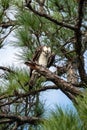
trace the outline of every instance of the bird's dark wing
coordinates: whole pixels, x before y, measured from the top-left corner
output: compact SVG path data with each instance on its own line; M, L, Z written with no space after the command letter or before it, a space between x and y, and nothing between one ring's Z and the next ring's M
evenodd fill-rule
M32 59L34 62L38 61L38 59L42 51L43 46L39 46L36 50L34 54Z
M32 61L37 63L40 55L42 51L43 46L39 46L36 50L33 56ZM32 75L32 71L34 70L30 68L30 78Z
M55 56L54 52L52 53L51 54L48 59L48 62L47 67L53 66L52 65L55 60Z

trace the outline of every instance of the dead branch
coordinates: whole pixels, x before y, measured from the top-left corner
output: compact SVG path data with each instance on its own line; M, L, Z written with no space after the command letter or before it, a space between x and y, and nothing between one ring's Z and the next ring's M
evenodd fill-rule
M33 124L33 125L39 122L43 122L45 120L37 117L23 116L21 116L9 114L10 115L6 114L0 114L0 119L3 120L3 123L7 122L3 119L9 119L6 121L13 122L17 122L19 124L17 125L22 125L26 123Z
M62 79L52 72L46 68L43 67L31 61L27 61L29 62L25 62L25 64L32 68L33 69L34 69L42 75L46 77L46 78L50 80L54 83L55 83L57 87L64 91L67 91L73 94L73 95L77 95L81 93L81 91L77 88L76 87L69 83L68 83Z

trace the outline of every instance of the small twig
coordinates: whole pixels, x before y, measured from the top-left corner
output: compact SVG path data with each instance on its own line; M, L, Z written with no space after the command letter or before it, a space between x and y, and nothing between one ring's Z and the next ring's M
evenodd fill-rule
M5 37L0 38L0 43L2 43L5 39L6 38L7 38L10 33L14 30L14 29L13 25L10 29L10 31L6 34L8 35L3 36Z
M10 73L16 73L14 71L6 67L2 66L0 66L0 70L1 69Z
M16 121L15 124L13 128L11 129L13 130L17 130L18 124Z
M5 29L12 26L13 27L16 25L14 21L7 21L9 22L4 22L0 23L0 27L5 28Z
M19 125L23 125L25 123L33 124L33 125L37 123L38 122L43 122L45 120L37 117L21 116L9 114L0 114L0 119L11 119L9 121L15 122L15 120L18 124Z

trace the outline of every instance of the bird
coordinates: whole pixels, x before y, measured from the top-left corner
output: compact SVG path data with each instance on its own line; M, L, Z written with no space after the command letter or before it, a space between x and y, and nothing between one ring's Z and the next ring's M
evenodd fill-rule
M44 45L45 46L41 46L37 47L37 48L33 56L32 61L38 64L39 65L43 66L44 67L48 67L48 68L53 64L55 57L55 55L53 51L52 53L51 47ZM35 72L37 71L30 68L30 76L29 85L29 89L33 89L31 88L34 86L36 79L41 75L37 72Z

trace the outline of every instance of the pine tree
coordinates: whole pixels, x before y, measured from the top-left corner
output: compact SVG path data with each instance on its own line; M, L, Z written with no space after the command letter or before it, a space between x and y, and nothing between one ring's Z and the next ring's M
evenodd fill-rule
M85 115L87 115L86 101L87 97L86 91L87 83L87 76L85 67L86 65L86 61L87 39L87 32L86 19L87 21L86 15L87 11L86 8L87 4L86 0L70 0L72 1L66 0L23 0L0 0L0 48L4 47L6 43L6 39L7 39L13 31L14 35L14 38L16 38L15 42L11 39L8 45L14 47L14 49L19 48L19 54L16 54L18 58L19 62L23 63L24 67L10 66L0 66L0 70L4 71L0 75L1 80L0 89L0 129L13 130L35 130L44 129L51 130L49 129L60 130L77 130L75 129L82 130L86 130L87 128L86 123L87 119ZM45 91L49 89L59 89L73 102L77 112L75 113L69 110L64 112L61 108L57 108L55 112L52 111L49 117L46 117L45 112L45 103L40 100L41 91ZM56 69L56 72L52 73L49 69L39 65L32 62L32 58L35 51L37 47L43 45L50 46L55 55L55 60L53 65ZM33 68L40 73L40 77L38 77L32 89L33 90L29 90L30 71L29 70L30 66L32 70ZM47 81L51 81L56 85L48 85L50 86L43 85ZM28 67L24 62L29 61ZM10 10L10 14L8 13ZM63 76L65 79L64 81Z

